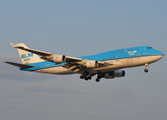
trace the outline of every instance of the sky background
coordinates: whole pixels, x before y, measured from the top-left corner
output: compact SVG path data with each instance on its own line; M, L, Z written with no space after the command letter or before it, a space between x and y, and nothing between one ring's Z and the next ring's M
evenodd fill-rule
M94 81L95 77L90 81L86 81L79 79L79 75L70 75L64 76L25 72L21 71L17 68L3 63L5 61L21 62L17 50L11 47L9 43L24 43L31 48L48 52L76 57L79 56L90 55L116 49L128 47L144 46L149 45L167 55L167 0L81 0L27 0L0 0L0 119L3 120L57 120L110 120L108 119L117 120L166 120L167 116L167 76L166 72L167 64L167 60L166 56L159 61L149 66L149 73L144 73L144 66L141 67L125 69L126 73L126 77L112 80L101 79L100 84Z

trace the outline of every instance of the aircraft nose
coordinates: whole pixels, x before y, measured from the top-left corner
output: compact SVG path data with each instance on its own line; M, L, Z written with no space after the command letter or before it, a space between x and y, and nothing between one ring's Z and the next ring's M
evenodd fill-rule
M162 56L164 56L164 53L161 53Z
M161 59L162 58L164 57L164 53L160 52Z
M164 53L160 52L162 51L157 51L156 49L156 53L159 57L159 59L163 58L164 57Z

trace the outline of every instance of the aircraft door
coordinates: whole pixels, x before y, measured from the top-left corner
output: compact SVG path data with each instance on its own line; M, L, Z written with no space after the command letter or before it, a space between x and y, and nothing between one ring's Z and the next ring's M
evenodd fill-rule
M126 48L124 51L124 57L127 57L128 50Z

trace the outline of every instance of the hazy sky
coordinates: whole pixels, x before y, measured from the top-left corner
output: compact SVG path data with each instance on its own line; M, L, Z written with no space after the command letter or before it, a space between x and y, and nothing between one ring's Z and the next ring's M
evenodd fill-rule
M161 60L149 66L149 72L144 74L144 66L135 68L125 69L127 75L123 78L117 78L113 80L102 79L100 83L94 81L95 77L90 81L86 81L79 79L79 75L73 75L63 76L24 72L15 67L2 63L6 60L17 62L21 62L16 49L12 48L9 43L24 43L31 48L48 52L72 56L81 56L94 54L120 48L148 45L167 54L167 0L81 0L30 0L26 1L22 0L0 0L0 119L3 120L84 120L110 120L166 120L167 116L167 75L166 71L167 67L167 60L166 56Z

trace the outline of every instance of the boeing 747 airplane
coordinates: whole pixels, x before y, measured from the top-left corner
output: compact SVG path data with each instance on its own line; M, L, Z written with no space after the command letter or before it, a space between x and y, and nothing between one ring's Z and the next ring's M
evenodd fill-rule
M53 74L63 75L74 74L81 74L80 78L82 79L89 80L95 75L97 74L97 77L96 82L99 82L101 78L110 79L112 79L118 77L124 77L125 75L125 71L121 69L125 68L141 66L145 66L144 72L148 72L148 71L147 67L152 63L157 61L163 58L164 54L161 52L152 48L153 47L147 46L137 47L114 50L94 55L79 57L71 57L63 55L54 54L37 50L28 48L24 43L14 44L15 43L10 43L12 46L18 50L22 63L23 64L6 61L4 62L18 67L19 67L20 70L27 71L44 73Z

